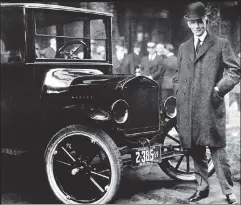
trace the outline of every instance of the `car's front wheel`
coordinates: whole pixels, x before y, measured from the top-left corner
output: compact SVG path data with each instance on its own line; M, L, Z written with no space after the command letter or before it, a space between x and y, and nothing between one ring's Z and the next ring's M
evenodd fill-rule
M84 203L108 203L114 198L119 187L122 173L122 164L119 151L116 145L113 141L107 134L100 130L92 129L78 125L73 125L64 128L54 135L48 144L45 153L46 170L48 181L52 190L58 199L63 203L69 204Z

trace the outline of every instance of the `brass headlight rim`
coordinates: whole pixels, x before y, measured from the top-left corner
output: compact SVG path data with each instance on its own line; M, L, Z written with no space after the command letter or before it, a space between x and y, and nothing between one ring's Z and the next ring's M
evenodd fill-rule
M119 124L124 124L127 120L129 116L129 112L128 108L129 110L129 106L128 104L125 100L121 99L116 100L113 104L112 102L111 109L111 115L116 123ZM119 121L115 119L113 112L114 112L114 109L117 103L121 103L119 102L125 102L123 103L127 106L126 111L128 113L125 113L123 118L125 119L124 121L120 122Z
M176 97L172 96L170 96L164 101L164 105L163 103L165 113L168 118L171 119L175 118L177 115L177 111L176 107L175 110L173 114L171 115L170 116L167 112L167 103L170 99L174 98L172 99L175 99L176 102Z

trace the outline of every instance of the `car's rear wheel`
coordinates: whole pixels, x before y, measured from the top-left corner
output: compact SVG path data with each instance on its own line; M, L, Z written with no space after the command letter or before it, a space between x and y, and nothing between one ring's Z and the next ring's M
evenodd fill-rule
M195 179L194 167L194 163L191 157L188 153L189 152L184 152L181 147L180 141L177 130L177 127L174 126L166 135L163 139L163 145L167 146L162 148L162 153L167 152L168 152L168 148L171 152L174 149L178 151L181 151L179 155L174 156L170 158L163 159L163 160L159 165L164 172L165 173L172 178L177 180L190 181L194 181ZM208 173L210 177L214 172L214 167L213 162L211 158L210 150L208 149L207 148L206 154L208 161Z
M119 187L122 173L122 163L120 158L120 154L116 145L110 137L105 133L103 131L92 129L78 125L74 125L66 127L58 132L50 141L46 149L45 156L46 170L48 181L52 190L58 199L63 203L69 204L84 203L108 203L113 199Z

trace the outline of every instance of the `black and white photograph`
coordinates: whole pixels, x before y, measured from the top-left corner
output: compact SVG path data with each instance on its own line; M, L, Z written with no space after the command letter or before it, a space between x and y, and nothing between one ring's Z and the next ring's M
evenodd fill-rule
M240 204L240 82L241 78L240 57L240 0L182 0L108 1L94 2L72 0L72 1L0 2L1 28L0 46L1 63L1 204Z

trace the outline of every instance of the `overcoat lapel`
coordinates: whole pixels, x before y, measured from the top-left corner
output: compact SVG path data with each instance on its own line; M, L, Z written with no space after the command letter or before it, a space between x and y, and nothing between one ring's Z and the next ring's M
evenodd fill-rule
M203 43L199 50L199 51L196 57L195 62L204 54L205 54L214 43L214 41L213 37L208 34L207 34L206 38L205 38Z
M187 53L191 54L189 55L191 62L194 62L195 58L195 54L194 43L194 38L192 38L188 41L187 46Z

